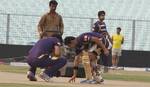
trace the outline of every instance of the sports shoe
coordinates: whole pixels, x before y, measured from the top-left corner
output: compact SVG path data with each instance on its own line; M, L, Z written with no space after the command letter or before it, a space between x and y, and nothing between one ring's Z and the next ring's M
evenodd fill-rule
M94 76L94 80L98 83L100 83L104 82L104 80L101 75L97 76Z
M102 78L100 82L103 83L104 82L104 78L103 80Z
M50 77L46 74L43 72L42 71L39 75L40 78L47 82L50 82Z
M95 81L93 80L83 80L79 82L81 83L85 84L83 83L87 84L91 84Z
M93 78L94 81L97 81L95 82L99 84L103 82L104 82L102 75L102 72L100 71L96 71L98 72L94 73Z
M80 81L80 83L89 83L91 81L87 80L84 80Z
M96 80L90 80L90 82L88 83L93 84L97 84Z
M101 83L105 81L103 80L102 78L100 82L98 82L95 80L84 80L80 81L80 83L85 84L101 84Z
M122 67L117 67L117 70L124 70L124 68Z
M37 81L37 79L34 74L30 71L28 71L27 74L27 78L31 81Z

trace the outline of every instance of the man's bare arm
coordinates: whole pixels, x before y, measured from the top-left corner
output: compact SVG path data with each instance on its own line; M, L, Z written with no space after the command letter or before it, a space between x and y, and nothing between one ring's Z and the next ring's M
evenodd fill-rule
M74 61L73 74L73 75L69 81L70 82L75 82L76 74L77 76L78 66L80 62L79 57L80 56L76 56Z
M122 39L122 45L124 42L124 36Z
M96 37L92 37L91 40L96 43L96 44L102 48L105 54L105 55L109 55L109 51L108 50L102 42L103 41L99 40L100 39Z
M43 30L44 26L46 15L43 15L40 20L38 26L38 31L40 36L43 34L44 30L44 28Z
M64 29L64 25L63 20L61 15L60 18L60 23L59 28L60 26L60 31L61 35L63 35Z
M108 38L111 44L113 43L112 39L108 32L107 31Z

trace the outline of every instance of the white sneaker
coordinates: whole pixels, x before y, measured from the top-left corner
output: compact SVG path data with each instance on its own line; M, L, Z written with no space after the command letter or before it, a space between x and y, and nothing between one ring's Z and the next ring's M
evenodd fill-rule
M97 84L97 81L96 80L92 80L91 79L90 84Z
M124 70L124 68L122 67L117 67L117 70Z
M50 78L52 77L50 77L46 74L43 72L42 71L39 75L40 78L47 82L50 82Z
M91 84L91 81L93 80L83 80L79 82L83 84L85 83L86 84Z

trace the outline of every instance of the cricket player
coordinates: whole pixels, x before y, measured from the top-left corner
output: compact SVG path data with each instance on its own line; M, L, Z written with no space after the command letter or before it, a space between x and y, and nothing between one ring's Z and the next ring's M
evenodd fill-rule
M78 66L81 62L83 64L85 71L86 76L86 80L82 83L86 82L85 83L87 82L88 83L93 80L94 74L97 75L98 75L97 72L97 62L95 62L97 58L97 54L96 56L97 53L95 51L91 52L90 53L89 48L93 45L91 44L95 44L93 43L97 44L104 52L106 56L107 54L108 56L109 52L105 47L101 40L98 40L102 37L101 36L99 33L95 32L86 32L88 33L84 33L77 37L77 38L70 36L71 37L66 37L64 41L64 44L72 48L76 48L76 52L77 56L76 56L74 61L74 65L73 70L74 68L74 73L72 77L69 81L70 82L74 82L77 74ZM103 79L101 78L100 80L102 81ZM95 77L94 80L97 80Z
M98 14L98 18L99 20L95 22L93 27L92 30L93 32L97 32L101 34L101 36L102 34L105 39L104 43L106 47L110 50L111 48L112 41L110 36L107 30L105 22L104 23L105 17L105 11L99 11ZM101 59L104 66L104 72L108 72L108 62L109 56L106 56L103 51L102 51L100 55L100 59ZM100 62L99 60L98 62Z
M49 81L51 80L49 79L56 75L59 69L63 67L66 63L66 59L60 56L61 55L60 44L59 40L55 37L58 37L54 35L53 37L42 36L44 37L38 41L31 49L29 52L28 56L27 57L27 63L28 63L30 67L28 72L27 74L27 78L31 81L37 81L36 77L35 76L37 67L42 68L45 70L41 73L40 73L39 77L48 82Z

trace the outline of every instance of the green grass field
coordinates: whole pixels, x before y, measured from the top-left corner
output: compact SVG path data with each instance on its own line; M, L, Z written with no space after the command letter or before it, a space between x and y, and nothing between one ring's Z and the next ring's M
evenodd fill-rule
M139 72L135 71L137 72L132 71L128 71L118 70L110 70L109 73L105 73L103 74L104 78L104 79L111 80L118 80L129 81L133 81L146 82L150 82L150 72ZM22 73L26 74L26 73L28 69L28 67L18 67L6 65L0 65L0 71L3 72L7 72L18 73ZM40 69L37 70L39 74L40 70ZM31 87L27 85L26 87Z

